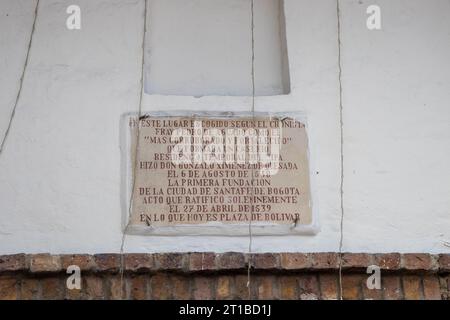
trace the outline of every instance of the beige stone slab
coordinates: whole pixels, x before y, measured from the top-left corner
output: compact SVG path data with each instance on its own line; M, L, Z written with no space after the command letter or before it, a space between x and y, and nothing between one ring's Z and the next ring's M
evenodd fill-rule
M290 117L281 118L257 115L253 116L220 117L208 116L145 116L138 122L136 117L128 117L127 129L131 138L126 151L130 160L130 186L131 209L129 213L129 225L143 229L147 227L202 226L248 226L250 222L255 226L286 225L303 226L312 224L312 213L307 134L305 124ZM268 149L263 150L263 137L271 137L271 142L280 141L279 158L276 153L276 145L268 144ZM250 160L249 150L255 151L253 164ZM245 152L238 148L245 141ZM239 140L243 135L246 140ZM272 167L272 172L265 170ZM178 164L177 160L184 160Z

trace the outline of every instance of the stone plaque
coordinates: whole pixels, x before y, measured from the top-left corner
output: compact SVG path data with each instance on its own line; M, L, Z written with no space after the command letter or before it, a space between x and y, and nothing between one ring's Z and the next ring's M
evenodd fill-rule
M308 142L305 123L292 117L277 117L257 114L234 116L192 116L144 115L138 120L136 116L128 115L124 123L127 132L126 157L129 202L126 209L128 231L140 233L169 234L248 234L250 224L255 234L277 234L310 230L313 223L310 184Z

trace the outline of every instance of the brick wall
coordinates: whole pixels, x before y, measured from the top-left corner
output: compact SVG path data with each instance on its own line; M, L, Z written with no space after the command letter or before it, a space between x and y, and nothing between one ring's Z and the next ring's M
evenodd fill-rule
M218 254L207 252L199 253L127 254L122 255L117 254L78 255L21 254L0 256L0 299L335 299L339 298L339 255L335 253L268 253L249 255L231 252ZM427 254L370 254L344 253L342 257L342 294L344 299L449 299L450 273L450 254L431 255ZM68 290L66 284L67 275L66 270L69 265L80 266L82 283L80 290ZM366 284L367 276L366 267L374 264L381 268L381 289L368 289ZM252 266L250 291L247 286L247 269L249 260Z

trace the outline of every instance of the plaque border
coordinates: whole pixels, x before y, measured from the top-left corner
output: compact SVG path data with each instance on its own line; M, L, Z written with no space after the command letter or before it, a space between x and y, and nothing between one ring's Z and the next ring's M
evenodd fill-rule
M249 236L250 230L250 223L242 223L238 224L232 223L212 222L200 224L181 224L174 226L139 226L128 224L130 216L129 207L131 199L132 179L132 163L128 151L131 145L130 132L128 129L128 119L131 117L138 117L138 112L128 112L121 115L120 122L121 177L121 187L120 185L122 221L121 229L123 233L133 235L152 236ZM142 112L142 116L157 117L198 117L202 118L209 117L228 119L233 118L258 116L263 117L282 118L289 117L299 121L305 125L307 140L307 150L310 191L311 210L312 218L311 223L307 225L283 224L276 224L265 222L251 222L251 229L252 236L278 236L301 235L315 235L320 231L320 227L317 210L316 202L316 185L312 168L313 160L313 156L310 146L310 138L308 132L308 126L306 114L303 112L247 112L243 111L233 112L181 110L175 110L171 111L150 111Z

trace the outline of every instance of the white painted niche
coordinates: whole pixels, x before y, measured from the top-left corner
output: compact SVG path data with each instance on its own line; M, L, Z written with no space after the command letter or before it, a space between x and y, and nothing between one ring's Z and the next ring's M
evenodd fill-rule
M193 96L217 95L222 96L248 96L252 95L251 72L251 0L150 0L148 10L145 67L145 93L150 94ZM290 93L289 73L285 33L283 0L256 0L254 4L255 64L255 93L260 96L281 95Z

